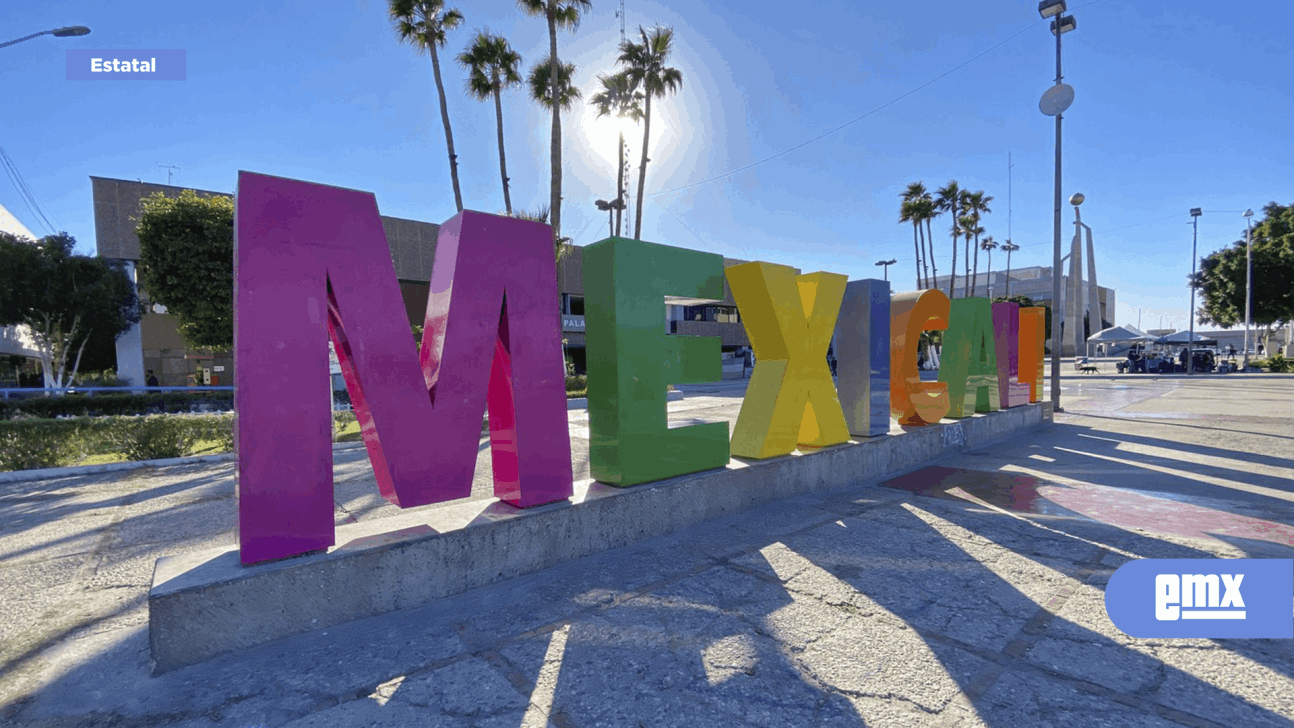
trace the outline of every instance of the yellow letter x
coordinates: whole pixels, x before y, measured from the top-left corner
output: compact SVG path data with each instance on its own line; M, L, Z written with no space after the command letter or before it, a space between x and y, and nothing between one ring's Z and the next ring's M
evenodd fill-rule
M766 458L792 453L798 445L821 447L849 441L849 433L825 357L846 288L847 276L822 272L797 276L791 267L758 262L730 266L725 271L757 360L735 428L730 450L735 457Z

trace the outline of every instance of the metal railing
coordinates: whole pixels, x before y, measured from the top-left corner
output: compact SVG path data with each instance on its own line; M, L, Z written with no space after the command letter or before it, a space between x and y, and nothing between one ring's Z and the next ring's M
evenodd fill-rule
M12 397L16 399L55 396L70 394L85 394L92 397L99 393L197 392L202 391L234 391L234 386L197 386L115 387L82 387L75 386L63 388L0 388L0 400L7 401Z

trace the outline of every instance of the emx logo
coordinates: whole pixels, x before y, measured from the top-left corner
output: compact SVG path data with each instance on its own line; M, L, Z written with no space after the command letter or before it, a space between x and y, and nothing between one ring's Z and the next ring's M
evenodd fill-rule
M1294 559L1147 559L1131 561L1119 568L1111 577L1105 591L1105 604L1108 615L1117 628L1129 636L1149 638L1292 638L1294 632Z

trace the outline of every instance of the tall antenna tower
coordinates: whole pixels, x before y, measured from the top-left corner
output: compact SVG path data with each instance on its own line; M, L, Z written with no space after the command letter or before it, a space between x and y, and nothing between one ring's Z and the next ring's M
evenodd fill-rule
M624 0L620 0L620 5L618 13L617 11L617 16L620 22L620 28L621 44L624 45L626 39L625 5Z
M1011 221L1012 217L1011 206L1011 200L1012 196L1011 192L1012 188L1011 184L1012 180L1012 171L1013 165L1011 157L1011 153L1009 150L1008 155L1008 239L1007 237L1008 242L1012 242L1011 227Z
M169 169L168 170L168 179L167 183L169 187L172 182L173 171L177 169L182 169L177 165L161 164L160 162L157 166Z

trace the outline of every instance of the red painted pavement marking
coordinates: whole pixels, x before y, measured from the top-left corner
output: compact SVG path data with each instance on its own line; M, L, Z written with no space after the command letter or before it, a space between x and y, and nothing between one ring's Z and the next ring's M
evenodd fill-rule
M1219 535L1258 540L1294 547L1294 526L1232 513L1222 510L1129 490L1089 484L1059 485L1018 473L992 472L933 466L890 480L882 485L932 497L959 498L952 490L959 489L992 505L1014 512L1083 517L1125 529L1137 529L1197 538Z

